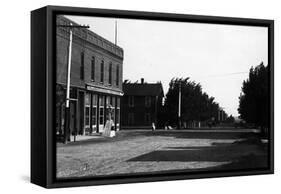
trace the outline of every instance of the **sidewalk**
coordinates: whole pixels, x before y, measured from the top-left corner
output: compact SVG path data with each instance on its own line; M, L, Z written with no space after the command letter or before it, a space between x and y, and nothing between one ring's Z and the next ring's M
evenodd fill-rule
M76 141L81 141L85 140L94 139L105 138L101 135L103 134L95 133L94 134L88 135L79 135L75 136L71 135L70 140L71 138L71 142L74 142L74 138L75 140Z
M70 142L69 142L66 144L65 144L61 142L57 142L57 147L60 147L68 145L74 145L80 142L85 142L93 140L97 140L102 141L108 139L108 137L103 137L101 133L92 133L94 134L86 135L77 135L75 136L71 135L70 138Z

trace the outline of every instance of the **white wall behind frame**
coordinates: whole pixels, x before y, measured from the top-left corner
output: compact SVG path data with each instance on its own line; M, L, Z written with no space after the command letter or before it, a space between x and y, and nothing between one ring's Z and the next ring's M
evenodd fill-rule
M1 131L0 140L1 148L0 173L1 193L39 193L43 192L66 193L121 193L125 194L134 193L216 193L236 193L275 193L280 190L279 186L281 177L280 172L280 154L279 149L281 146L279 141L281 124L278 118L281 114L280 101L275 100L275 113L276 117L275 128L275 146L276 150L275 155L275 175L249 176L239 177L206 179L149 183L116 185L93 187L84 187L53 190L45 190L29 183L30 161L30 11L46 5L59 5L83 7L89 7L146 11L168 12L177 13L207 15L227 16L253 18L270 19L275 19L275 99L281 99L279 83L281 82L281 76L277 76L281 73L280 65L280 56L277 54L281 52L279 35L281 29L280 24L281 20L280 5L279 1L269 0L265 1L235 0L226 1L222 0L194 0L190 1L182 0L166 0L158 1L144 0L136 2L127 0L123 1L105 0L101 1L93 0L74 1L70 2L66 0L57 1L53 0L32 0L20 1L11 0L2 2L0 15L1 25L0 47L1 51L0 80L1 96L0 104L1 110Z

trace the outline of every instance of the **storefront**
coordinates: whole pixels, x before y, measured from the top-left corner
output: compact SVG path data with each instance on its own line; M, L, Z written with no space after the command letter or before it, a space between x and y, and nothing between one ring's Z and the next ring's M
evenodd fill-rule
M109 118L108 117L109 110L111 113L111 119L113 120L114 124L114 130L118 131L120 128L120 97L124 94L120 91L117 91L94 86L86 85L85 100L84 113L85 115L84 134L99 133L103 132L106 122Z
M111 118L114 124L113 130L120 131L120 97L124 94L120 91L118 91L87 85L85 89L71 87L70 94L70 126L70 135L90 135L96 133L102 133L107 120L109 119L108 114L111 111ZM65 120L65 102L57 100L57 108L56 112L57 124L57 134L63 136ZM57 99L59 94L63 97L65 92L65 88L61 87L59 88L62 91L57 91Z

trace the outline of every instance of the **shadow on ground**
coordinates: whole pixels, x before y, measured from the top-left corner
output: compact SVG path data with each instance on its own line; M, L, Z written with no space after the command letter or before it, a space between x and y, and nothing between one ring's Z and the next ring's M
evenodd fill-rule
M251 138L243 141L239 141L232 143L215 143L211 146L198 147L167 147L163 150L159 150L144 154L140 156L131 159L126 162L130 162L180 162L229 162L229 164L225 164L217 167L210 167L209 170L214 169L224 169L222 170L239 169L264 168L268 167L267 146L257 142L256 138Z
M233 132L210 132L206 131L204 132L200 131L196 132L192 131L193 132L187 131L164 131L147 133L147 132L142 134L142 135L149 136L161 136L187 139L229 139L257 137L259 135L251 132L245 132L243 133L239 132L235 132L233 129Z

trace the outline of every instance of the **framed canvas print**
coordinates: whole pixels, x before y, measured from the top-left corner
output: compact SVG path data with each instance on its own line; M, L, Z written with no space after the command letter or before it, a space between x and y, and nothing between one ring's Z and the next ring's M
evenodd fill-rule
M31 182L47 188L155 181L178 180L182 179L267 174L273 173L273 151L274 87L273 83L274 53L274 20L235 18L164 13L159 13L67 7L47 6L31 12Z

